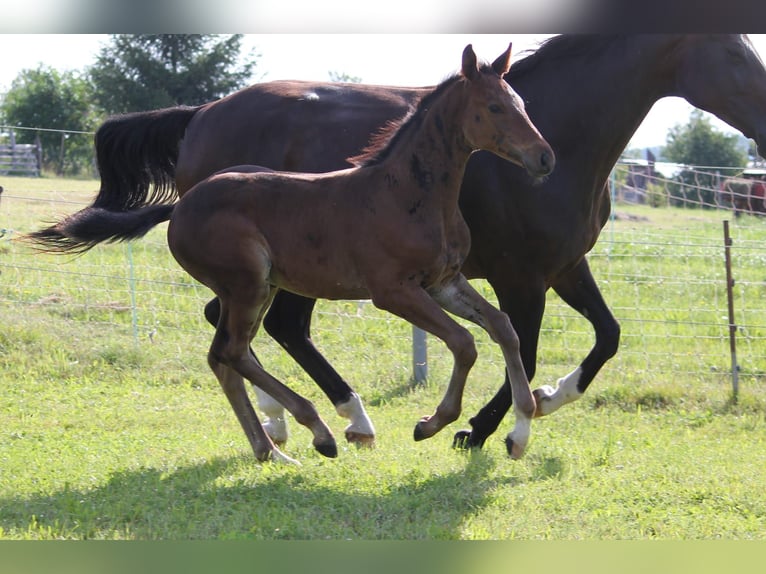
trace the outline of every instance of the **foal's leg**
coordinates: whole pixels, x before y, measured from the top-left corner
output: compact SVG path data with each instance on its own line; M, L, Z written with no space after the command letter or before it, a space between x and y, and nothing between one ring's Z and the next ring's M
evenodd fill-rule
M217 359L211 347L211 351L208 356L208 361L231 405L250 443L257 460L262 461L272 460L276 462L282 462L294 464L301 464L280 451L278 447L274 444L261 425L247 395L242 377L235 371Z
M500 345L505 361L510 383L516 419L514 429L507 435L506 444L508 452L512 458L517 459L523 455L530 435L531 421L535 413L535 402L519 352L519 339L507 315L486 301L468 282L462 274L448 284L436 290L431 291L432 296L446 310L480 326L489 334L493 341Z
M350 420L344 431L347 441L358 446L374 446L375 430L372 422L366 412L360 397L343 379L324 358L314 346L310 336L310 320L315 301L281 290L275 297L266 314L263 324L266 330L315 381L330 399L339 415ZM289 434L283 406L264 391L254 386L259 409L264 415L263 427L274 442L280 446L286 443ZM220 312L220 302L216 297L205 306L205 317L212 325L216 326Z
M456 420L460 414L463 392L467 376L477 357L473 336L469 332L450 317L428 293L419 286L415 284L398 289L391 289L387 287L380 289L370 289L373 303L379 308L392 313L444 341L453 355L454 363L448 387L442 400L433 415L422 417L415 427L414 434L415 440L421 440L433 436L448 424Z
M279 446L286 444L288 437L288 433L287 420L284 415L284 407L269 395L257 387L253 385L253 389L255 393L259 408L265 416L262 425L264 430L275 444ZM216 297L207 304L204 309L204 315L207 321L215 327L218 325L221 311L220 299ZM260 362L251 347L250 351L256 361ZM233 376L240 376L235 371Z
M298 423L302 424L311 430L314 436L313 445L322 454L329 457L337 457L337 447L331 431L319 416L312 403L291 390L264 370L250 350L249 346L258 329L263 310L270 301L267 287L263 285L261 291L254 284L239 290L237 284L228 284L229 290L236 294L229 300L221 300L221 316L211 352L215 359L225 364L276 399L291 413Z

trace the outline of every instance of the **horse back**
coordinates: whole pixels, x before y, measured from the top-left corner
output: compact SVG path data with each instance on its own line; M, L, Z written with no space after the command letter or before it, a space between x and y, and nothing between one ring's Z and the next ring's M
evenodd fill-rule
M348 158L357 154L369 143L370 135L380 130L389 121L402 117L428 88L406 88L345 83L292 81L277 81L257 84L202 107L190 123L180 149L175 173L180 194L211 174L234 164L256 164L282 171L320 173L349 167Z

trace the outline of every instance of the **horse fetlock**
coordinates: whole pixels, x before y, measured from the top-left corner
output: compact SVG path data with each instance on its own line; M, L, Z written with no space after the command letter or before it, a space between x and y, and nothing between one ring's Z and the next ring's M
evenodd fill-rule
M571 373L559 379L555 389L549 385L544 385L533 391L533 395L537 403L537 406L534 417L538 417L547 415L557 410L564 405L578 400L582 395L577 386L579 382L582 370L579 367Z
M517 418L526 419L532 419L535 415L537 408L537 402L533 392L526 387L522 393L514 394L513 399L513 407Z
M355 443L359 446L373 446L375 438L375 430L372 422L368 416L364 408L360 398L356 393L352 393L348 401L336 405L336 411L340 416L350 420L350 424L344 430L347 442Z

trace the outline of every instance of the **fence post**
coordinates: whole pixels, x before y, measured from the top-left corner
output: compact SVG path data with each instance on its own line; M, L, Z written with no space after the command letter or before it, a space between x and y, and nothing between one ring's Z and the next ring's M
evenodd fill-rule
M129 271L129 286L131 302L131 318L134 341L137 346L139 342L136 297L136 289L135 272L133 259L132 246L129 241L127 244L127 252Z
M413 325L412 329L413 347L413 383L420 384L424 383L427 378L427 343L426 332L419 328Z
M723 220L724 232L725 258L726 271L729 330L733 394L733 398L736 402L738 395L738 367L736 355L736 333L737 327L734 320L733 288L734 282L732 275L731 258L730 249L732 242L729 232L729 220Z

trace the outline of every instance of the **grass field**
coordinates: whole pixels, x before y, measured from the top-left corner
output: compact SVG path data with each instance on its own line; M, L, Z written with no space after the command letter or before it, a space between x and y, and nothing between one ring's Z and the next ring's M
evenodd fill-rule
M209 294L189 280L168 254L161 228L134 245L106 245L78 258L37 255L12 239L44 221L75 210L97 187L95 181L0 178L5 190L0 208L0 304L3 327L0 338L0 539L389 539L766 539L766 346L766 221L749 216L733 221L740 389L737 402L732 399L721 228L724 212L620 206L589 258L595 275L624 331L620 351L603 369L584 399L534 423L528 454L519 462L508 459L502 439L512 426L510 418L478 453L452 451L451 436L497 390L502 372L500 353L477 331L480 358L469 379L462 419L429 441L412 441L413 424L440 401L451 365L441 344L429 342L429 380L424 386L411 385L410 327L360 302L320 303L312 326L317 342L337 369L360 391L379 434L376 449L360 450L343 444L343 421L305 375L265 335L257 338L256 351L271 371L296 390L313 400L339 440L339 458L326 460L310 449L311 433L292 422L287 453L303 462L298 468L256 463L236 420L204 359L212 332L200 316ZM550 294L541 341L538 372L533 385L550 384L574 368L593 345L590 325Z

